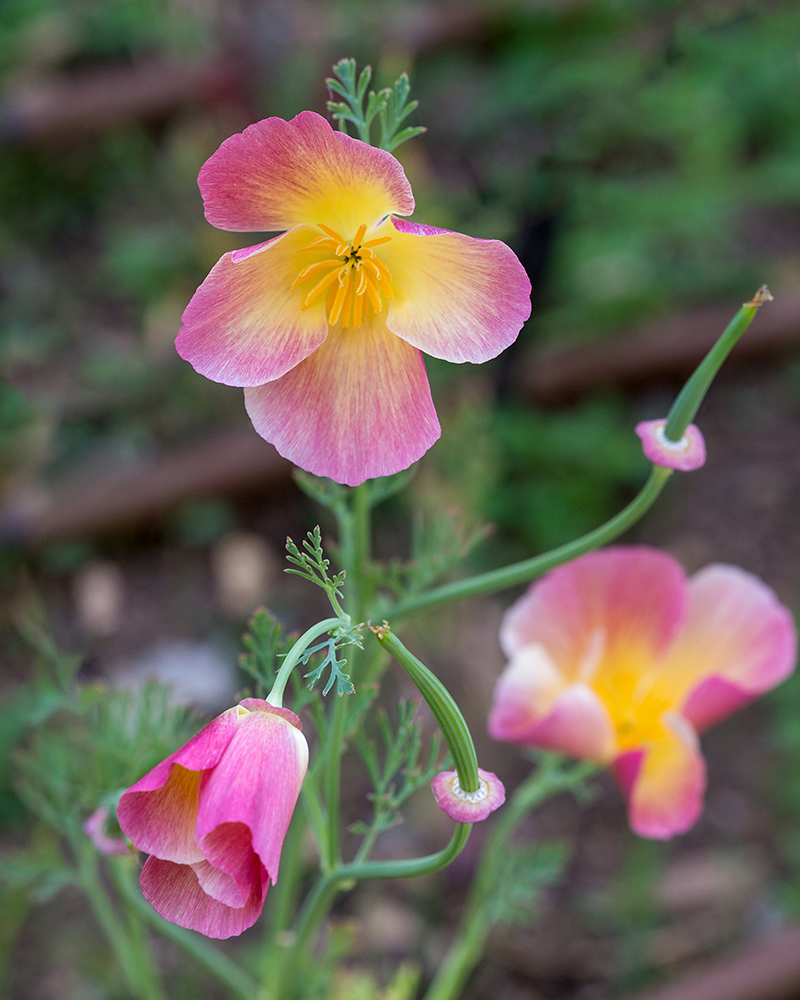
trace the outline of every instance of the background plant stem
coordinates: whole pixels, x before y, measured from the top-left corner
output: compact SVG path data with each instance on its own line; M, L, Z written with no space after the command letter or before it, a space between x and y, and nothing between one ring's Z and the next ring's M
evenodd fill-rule
M491 833L483 849L477 872L472 881L470 894L457 935L425 996L425 1000L457 1000L472 971L481 960L488 935L492 928L493 922L489 906L493 883L510 840L520 823L534 807L552 796L579 787L598 766L590 762L576 765L566 770L561 767L557 758L551 755L543 755L541 764L522 785L517 788L509 803L498 813Z

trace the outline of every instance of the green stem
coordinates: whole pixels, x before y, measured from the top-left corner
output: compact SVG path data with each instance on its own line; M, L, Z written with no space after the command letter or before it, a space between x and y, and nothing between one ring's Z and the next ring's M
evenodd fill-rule
M679 394L670 411L664 430L665 437L671 441L679 441L694 418L714 378L725 360L735 345L750 325L759 307L773 298L766 287L762 286L750 302L743 305L689 379Z
M353 573L355 577L356 593L353 620L358 623L365 620L370 602L371 592L369 570L371 559L372 522L370 489L368 483L364 483L354 489L353 498L354 537L353 566Z
M341 618L328 618L317 623L299 637L285 658L270 692L266 700L275 707L282 707L283 695L291 673L300 660L303 653L314 640L323 634L337 628L349 628L349 623Z
M246 972L198 935L165 920L154 911L130 878L131 858L110 858L112 869L116 868L115 879L127 905L134 909L142 920L150 925L164 937L177 945L233 992L245 1000L254 1000L258 992L258 985Z
M402 860L354 862L340 866L336 871L319 880L307 898L298 922L295 950L298 954L307 946L321 921L327 913L337 892L351 882L370 880L415 877L434 873L450 864L464 848L469 837L471 824L457 824L449 844L440 851L420 858Z
M327 850L326 859L328 871L334 870L341 860L340 832L341 778L341 758L343 751L343 740L347 711L346 696L335 696L331 724L329 729L326 756L327 765L325 773L325 790L327 810Z
M380 643L404 669L414 683L433 712L450 750L458 775L460 787L467 793L478 791L480 787L477 758L472 737L466 722L457 704L441 681L416 657L412 654L390 630L388 626L384 625L372 629Z
M579 787L598 767L593 763L583 763L566 770L562 769L555 756L545 755L541 766L517 789L509 803L499 813L483 850L478 870L472 882L470 894L457 935L425 996L425 1000L457 1000L471 973L482 957L488 935L493 923L489 907L494 883L508 849L510 840L520 823L534 807L556 794Z
M127 929L121 921L101 880L98 867L99 855L87 839L85 845L76 838L70 838L77 857L82 886L89 900L95 915L103 930L114 952L130 990L143 1000L164 1000L164 994L151 962L143 960L143 956L132 940Z
M615 539L638 521L656 500L671 474L671 470L654 466L644 487L626 507L603 525L573 541L541 555L508 566L444 585L402 600L386 613L394 621L411 613L426 610L459 600L492 593L527 582L551 569Z

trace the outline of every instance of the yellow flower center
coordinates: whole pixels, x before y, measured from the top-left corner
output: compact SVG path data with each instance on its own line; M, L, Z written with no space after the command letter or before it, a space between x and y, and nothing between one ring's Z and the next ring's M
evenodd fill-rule
M622 668L596 682L594 686L609 711L616 730L620 750L625 750L649 740L657 739L663 730L662 716L666 712L677 708L677 702L666 684L651 671L636 671Z
M302 309L306 309L327 292L325 308L329 324L334 325L340 321L343 327L360 328L367 300L377 314L382 311L384 297L387 301L393 298L390 272L374 253L373 248L390 240L388 236L363 242L368 228L365 223L361 225L350 243L338 232L320 223L319 227L326 235L317 238L299 252L326 252L330 257L303 268L298 274L292 285L292 289L314 277L322 276L303 298Z
M613 649L607 649L607 638L604 630L598 629L590 637L586 653L578 667L578 679L590 685L604 704L609 713L616 732L619 749L623 751L639 745L643 742L659 738L663 731L662 715L666 712L676 710L682 698L682 691L677 678L663 673L652 661L653 655L650 649L632 640L618 642Z

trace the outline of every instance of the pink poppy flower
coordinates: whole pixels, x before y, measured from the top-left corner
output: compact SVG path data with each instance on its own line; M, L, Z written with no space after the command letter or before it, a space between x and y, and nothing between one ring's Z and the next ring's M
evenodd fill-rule
M282 845L308 765L308 747L297 716L289 710L276 708L261 699L249 698L219 716L124 793L117 808L120 827L137 848L150 854L139 879L143 894L163 918L213 938L228 938L251 926L261 913L269 882L276 882Z
M530 312L530 281L514 253L500 241L477 239L399 219L415 210L413 195L400 163L390 154L332 129L324 117L305 111L290 121L268 118L227 139L202 168L198 179L209 223L230 231L286 231L260 245L224 254L188 304L176 343L179 354L210 380L245 387L245 405L257 431L284 456L306 470L351 485L399 471L419 459L440 435L421 352L453 362L485 362L513 342Z
M641 836L665 839L689 829L701 814L706 777L697 734L784 680L794 669L798 639L791 614L761 580L733 566L710 565L687 580L681 566L667 554L644 547L618 547L588 554L549 573L508 610L501 629L501 642L510 662L497 683L488 726L493 737L527 746L536 746L611 764L626 797L631 828Z

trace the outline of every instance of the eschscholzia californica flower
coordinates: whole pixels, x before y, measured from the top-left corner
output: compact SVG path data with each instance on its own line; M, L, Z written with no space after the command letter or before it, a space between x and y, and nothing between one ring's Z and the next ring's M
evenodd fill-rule
M139 881L144 895L163 918L216 939L237 935L253 924L261 913L269 882L276 882L282 845L308 765L308 747L296 714L250 697L213 720L193 738L122 794L118 809L119 825L136 847L149 854Z
M478 239L396 218L412 214L415 200L401 165L391 154L334 130L320 115L305 111L290 121L268 118L227 139L203 166L198 179L209 223L233 231L286 231L265 243L224 254L188 304L176 344L179 354L210 380L245 387L245 404L256 430L284 456L307 471L350 485L402 470L421 457L440 434L421 351L452 362L485 362L512 343L530 312L530 281L514 253L500 241Z
M490 734L496 738L611 764L626 797L631 828L641 836L665 839L689 829L701 814L706 777L697 734L783 681L795 667L797 640L792 615L761 580L737 567L711 564L687 580L679 563L665 553L643 547L618 547L591 553L554 570L537 583L507 612L501 628L501 642L510 662L497 684L489 720Z

